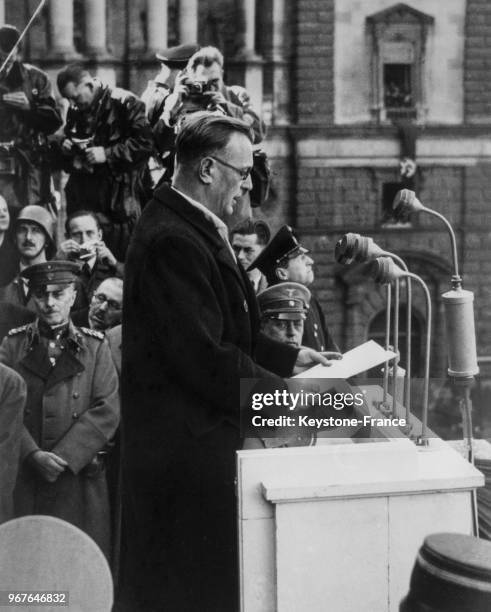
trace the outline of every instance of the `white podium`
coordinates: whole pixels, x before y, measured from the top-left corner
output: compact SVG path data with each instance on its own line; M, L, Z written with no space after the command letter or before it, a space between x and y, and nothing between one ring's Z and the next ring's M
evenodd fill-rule
M484 484L483 476L446 443L437 438L431 439L429 447L416 447L412 441L403 437L360 441L330 439L315 447L238 451L238 494L241 584L241 612L397 612L400 601L408 591L410 575L417 552L425 536L435 532L472 533L472 491Z

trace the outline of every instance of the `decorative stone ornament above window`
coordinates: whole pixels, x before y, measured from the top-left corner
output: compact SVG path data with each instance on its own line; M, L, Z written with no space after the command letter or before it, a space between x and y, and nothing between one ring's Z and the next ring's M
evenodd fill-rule
M366 18L367 35L371 60L371 104L370 109L373 120L379 123L406 121L424 123L426 114L425 81L425 66L426 46L429 29L433 26L434 18L403 3L399 3Z

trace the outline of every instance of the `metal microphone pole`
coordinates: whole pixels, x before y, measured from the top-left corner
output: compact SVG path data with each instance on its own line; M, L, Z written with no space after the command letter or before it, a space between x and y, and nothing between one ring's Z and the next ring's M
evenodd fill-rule
M409 271L406 264L398 255L384 250L375 243L372 238L353 233L347 233L337 243L335 247L335 258L338 263L347 264L370 261L377 257L389 257L395 261L407 272ZM404 394L404 402L406 409L406 433L410 432L411 397L411 344L412 322L412 293L411 280L408 276L406 283L407 315L406 327L407 331L406 362L406 374ZM386 362L384 370L383 388L384 392L383 401L380 407L386 413L390 412L387 399L388 393L388 362ZM398 329L399 325L398 312L399 308L398 299L398 285L396 289L395 324L395 340L394 351L397 355L397 367L400 359L398 348ZM386 327L386 350L389 344L387 340L390 335L390 323L391 291L389 283L387 290ZM396 387L393 386L393 411L395 407Z
M429 374L431 350L431 339L432 309L430 293L426 284L420 277L404 270L395 264L391 258L387 257L379 257L370 262L369 272L376 282L385 283L390 283L405 277L410 278L414 280L422 286L425 295L427 312L426 333L425 370L423 396L422 428L421 433L416 442L419 446L428 446L429 444L427 429L428 415L429 391Z
M391 388L392 400L392 416L399 416L397 413L397 388L399 364L400 357L399 352L399 318L400 296L400 287L399 278L394 282L395 288L394 306L393 349L396 356L393 361L392 374L392 384Z
M454 387L459 397L459 404L462 410L464 439L466 441L469 461L473 463L472 434L472 423L470 389L475 375L479 372L476 347L473 306L473 293L462 289L462 280L459 273L459 269L456 238L452 226L444 216L437 212L424 206L412 190L404 189L396 194L393 205L395 216L399 218L412 213L424 212L442 220L449 234L451 244L453 267L453 274L451 280L452 289L442 295L444 306L449 350L448 363L449 361L448 373L453 381Z
M463 438L467 446L467 453L469 462L474 463L473 448L472 406L470 395L470 389L476 375L479 371L476 346L473 305L473 292L462 290L462 280L459 273L459 269L456 238L452 226L444 216L437 212L424 206L418 199L412 190L402 190L396 194L393 206L396 215L406 215L415 212L425 212L441 220L444 224L449 234L451 245L453 265L453 275L451 279L451 290L443 294L448 345L449 350L448 359L448 373L452 380L454 388L458 396L463 423ZM473 504L474 534L478 536L478 522L476 493L475 489L472 496Z

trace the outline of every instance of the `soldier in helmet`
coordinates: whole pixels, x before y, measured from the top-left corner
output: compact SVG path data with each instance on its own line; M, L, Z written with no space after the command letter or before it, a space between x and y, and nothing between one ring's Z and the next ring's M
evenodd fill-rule
M28 308L33 311L35 310L34 304L31 299L26 280L22 276L22 271L31 265L44 262L51 258L54 254L54 220L51 214L43 207L36 205L28 205L21 210L14 224L14 242L20 257L18 273L11 283L0 289L0 301L6 302Z
M11 330L0 346L0 361L18 372L27 384L27 400L24 415L24 426L21 436L19 474L14 493L14 508L16 516L47 514L70 522L90 535L108 556L110 547L109 507L105 469L105 452L108 441L113 437L119 422L118 380L108 345L102 333L72 324L69 314L75 297L74 284L79 265L69 261L51 261L33 265L22 272L27 281L36 307L37 317L34 322Z
M5 198L14 217L21 208L30 204L47 204L51 199L51 185L49 169L45 159L47 147L47 136L55 132L63 123L54 99L50 82L47 75L39 69L21 61L21 46L17 43L20 32L13 25L2 25L0 29L0 64L11 56L0 76L0 190Z

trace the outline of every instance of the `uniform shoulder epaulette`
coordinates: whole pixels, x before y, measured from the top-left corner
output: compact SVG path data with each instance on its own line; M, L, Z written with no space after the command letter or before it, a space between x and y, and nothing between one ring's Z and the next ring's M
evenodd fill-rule
M79 327L80 331L86 335L96 338L100 340L104 340L105 336L102 332L88 328L84 327Z
M27 324L22 326L14 328L9 330L7 335L10 336L16 335L27 330L29 326L29 324Z
M111 98L124 102L128 99L136 96L129 91L118 87L116 87L111 90Z

